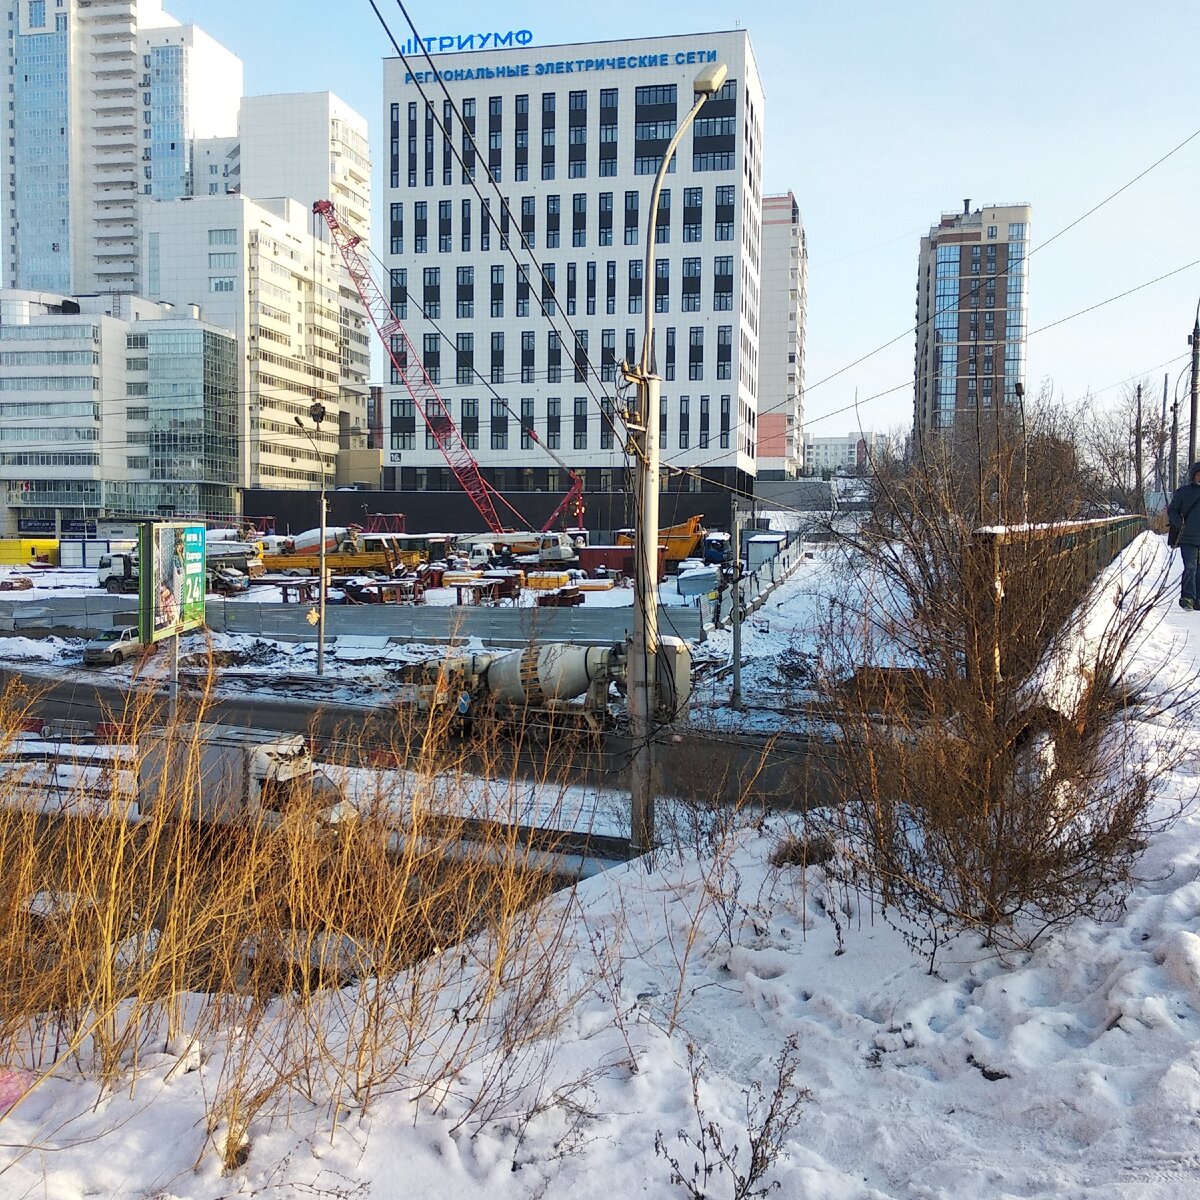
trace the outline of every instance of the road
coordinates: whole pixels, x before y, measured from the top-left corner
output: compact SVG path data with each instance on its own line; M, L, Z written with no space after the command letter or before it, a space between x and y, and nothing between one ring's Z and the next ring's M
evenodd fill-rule
M830 774L835 755L825 742L801 737L742 735L682 727L662 732L658 759L662 792L704 802L747 802L796 811L833 802ZM405 740L397 712L389 707L354 706L311 698L255 697L222 696L209 701L208 718L224 725L312 735L322 753L334 759L367 761L371 753L397 748L396 766L419 754L420 731ZM466 749L464 766L474 774L560 781L623 790L632 743L623 733L607 733L599 740L579 735L548 737L544 729L534 725L523 738L504 736L483 739ZM45 721L120 722L129 689L115 672L97 672L94 678L55 681L7 668L0 670L0 684L16 678L38 696L32 710Z

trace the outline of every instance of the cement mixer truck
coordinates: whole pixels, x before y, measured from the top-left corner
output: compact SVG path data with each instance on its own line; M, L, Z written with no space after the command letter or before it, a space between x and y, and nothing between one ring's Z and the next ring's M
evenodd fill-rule
M474 653L426 663L418 688L418 704L424 709L454 705L461 717L468 721L481 705L490 701L501 715L545 714L574 720L597 732L611 725L609 703L612 684L624 692L627 670L626 645L605 646L550 643L502 653ZM667 723L684 714L691 690L691 658L687 644L681 639L662 636L659 640L656 719Z

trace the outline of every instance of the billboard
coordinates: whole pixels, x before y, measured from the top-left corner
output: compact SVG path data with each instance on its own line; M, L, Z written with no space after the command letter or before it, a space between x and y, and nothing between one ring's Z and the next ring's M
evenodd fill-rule
M143 642L148 644L203 625L206 587L205 570L205 528L201 525L148 522L139 527L139 633Z

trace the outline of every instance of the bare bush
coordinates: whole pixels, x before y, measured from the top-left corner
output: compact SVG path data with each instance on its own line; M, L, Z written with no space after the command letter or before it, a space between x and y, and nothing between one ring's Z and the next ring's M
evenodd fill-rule
M839 804L810 819L810 832L839 844L841 868L885 909L899 913L932 960L945 936L970 927L995 940L1030 943L1044 928L1083 913L1101 916L1129 887L1138 854L1162 818L1154 802L1163 779L1178 759L1178 743L1167 734L1148 752L1127 721L1136 702L1122 685L1121 670L1167 584L1154 555L1130 555L1095 578L1104 557L1103 529L1063 521L1077 515L1084 501L1067 474L1051 484L1032 471L1034 448L1048 443L1035 426L1026 441L998 426L991 441L926 444L917 462L877 464L875 510L858 530L844 535L844 547L862 584L862 595L829 605L821 632L830 712L840 731Z

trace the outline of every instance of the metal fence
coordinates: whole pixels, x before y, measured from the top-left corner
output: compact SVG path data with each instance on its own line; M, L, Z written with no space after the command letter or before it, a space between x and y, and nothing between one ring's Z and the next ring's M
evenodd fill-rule
M777 553L750 571L744 571L738 584L744 614L756 611L771 591L791 575L805 558L806 548L802 534L794 531L787 534ZM735 591L734 587L723 587L717 593L715 598L711 595L699 597L704 624L710 627L719 627L729 622L734 611L733 600Z

